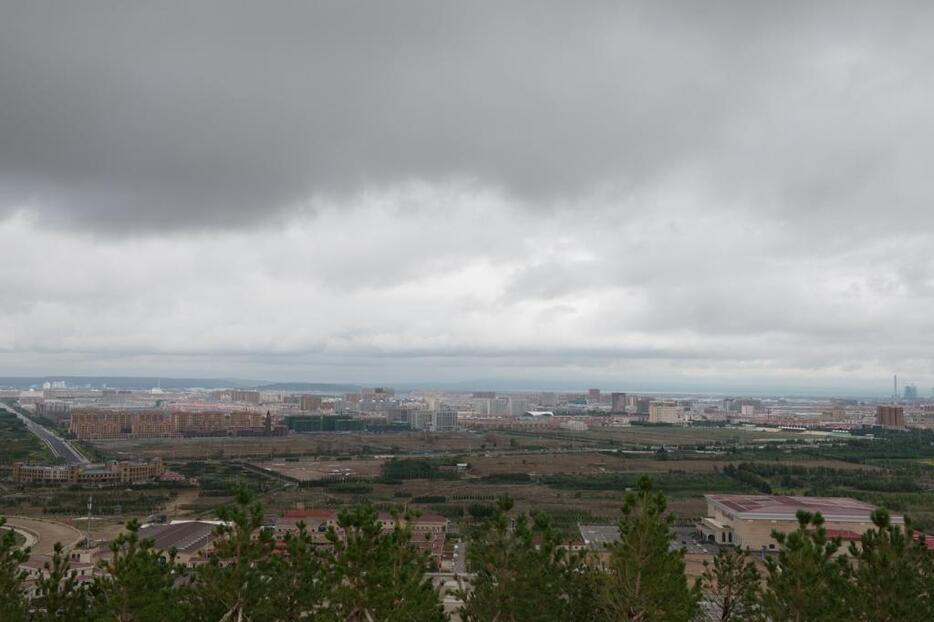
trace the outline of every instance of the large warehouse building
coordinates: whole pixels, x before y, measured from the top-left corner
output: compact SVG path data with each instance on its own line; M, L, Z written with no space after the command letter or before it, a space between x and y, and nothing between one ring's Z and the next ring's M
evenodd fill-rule
M773 550L778 547L771 534L773 530L788 533L798 528L797 512L802 510L811 513L819 513L823 516L828 535L846 540L856 540L866 531L874 526L870 516L877 507L854 499L835 497L812 497L753 495L705 495L708 506L707 516L697 525L707 539L718 544L731 544L751 550ZM904 524L903 516L893 515L891 519L893 524Z

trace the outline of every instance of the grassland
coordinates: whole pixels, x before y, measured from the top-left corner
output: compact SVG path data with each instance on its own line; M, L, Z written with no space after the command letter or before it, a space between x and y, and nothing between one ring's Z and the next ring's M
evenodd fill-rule
M0 408L0 466L8 466L18 461L52 462L53 456L47 447L34 435L29 431L16 415Z
M520 509L550 512L560 526L571 531L577 522L609 523L616 520L627 489L633 488L641 475L649 475L669 499L669 506L683 522L689 521L705 513L704 493L775 493L780 494L852 496L911 515L920 527L934 528L934 438L909 434L846 440L735 428L634 426L575 432L566 431L457 433L430 435L419 433L363 434L306 434L267 438L132 439L94 442L98 455L114 459L164 457L173 468L201 480L197 494L185 490L184 502L176 502L174 496L153 500L183 515L208 516L216 506L229 500L234 485L242 483L259 491L269 514L295 507L340 507L366 500L384 509L403 507L441 513L461 524L485 513L500 495L511 494ZM451 472L454 463L468 463L466 472Z

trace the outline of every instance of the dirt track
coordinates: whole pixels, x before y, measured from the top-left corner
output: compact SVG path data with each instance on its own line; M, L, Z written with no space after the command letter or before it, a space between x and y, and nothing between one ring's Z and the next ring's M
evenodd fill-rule
M76 529L66 524L40 519L12 516L7 518L7 524L24 530L38 537L38 541L32 548L32 554L49 555L53 552L54 544L60 542L67 547L74 545L82 538L82 534Z

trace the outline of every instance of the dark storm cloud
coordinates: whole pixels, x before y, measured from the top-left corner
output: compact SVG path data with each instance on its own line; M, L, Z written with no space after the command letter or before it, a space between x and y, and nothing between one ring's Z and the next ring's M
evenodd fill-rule
M787 89L831 49L858 55L844 73L883 65L881 84L862 95L874 97L887 88L909 108L918 99L893 90L923 76L915 62L930 50L930 9L921 4L877 10L852 3L816 7L747 3L171 2L144 3L7 1L0 12L0 210L25 204L67 221L121 229L141 227L232 226L261 221L309 198L410 180L473 179L536 205L591 192L596 188L631 188L681 167L700 164L729 191L758 202L828 205L879 182L878 175L912 175L909 162L894 172L865 154L886 158L869 127L861 143L852 137L856 121L843 106L847 87L804 80L798 93ZM814 125L836 117L826 145L797 143ZM898 198L914 202L930 198L930 187L908 186ZM810 111L812 101L840 109ZM905 75L886 74L897 62ZM805 164L801 156L811 151L817 159ZM834 170L814 176L812 166Z

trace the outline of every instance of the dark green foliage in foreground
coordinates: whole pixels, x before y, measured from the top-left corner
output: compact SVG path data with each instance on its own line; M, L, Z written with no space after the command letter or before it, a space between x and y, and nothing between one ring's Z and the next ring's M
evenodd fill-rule
M16 547L16 540L13 530L3 529L6 520L0 516L0 620L14 622L19 622L25 619L26 610L24 602L20 595L20 583L25 577L24 573L19 570L19 565L29 558L29 550L21 550Z
M429 579L425 577L425 555L410 544L410 533L397 524L392 530L383 530L378 521L378 514L372 507L362 506L341 514L337 522L347 537L342 539L332 532L328 536L334 551L334 563L330 568L330 585L333 586L328 595L328 619L351 620L368 615L373 619L387 622L436 621L441 622L446 619L437 592Z
M516 514L508 497L498 499L491 516L475 525L468 551L473 586L464 591L463 620L473 622L604 622L787 621L926 622L934 619L934 556L907 526L894 525L883 509L873 514L874 527L843 554L839 540L829 538L820 515L800 514L797 531L773 534L780 547L761 574L747 552L724 548L692 589L687 583L682 552L669 550L673 532L664 497L644 478L637 491L627 493L619 523L621 539L600 558L568 550L549 516ZM263 509L249 490L240 489L235 502L217 513L227 523L218 529L214 559L192 570L183 568L139 538L136 522L112 544L113 559L101 565L108 572L84 585L69 567L60 545L35 586L39 596L27 603L22 594L24 575L18 568L28 554L16 548L12 533L0 530L0 621L5 622L215 622L346 621L443 622L446 618L438 592L425 574L431 569L427 555L412 545L406 528L381 529L375 508L363 506L341 513L338 520L345 537L329 531L329 547L321 547L303 527L278 543L262 527ZM699 603L716 605L700 612Z
M86 619L89 608L88 594L82 587L76 574L69 569L68 557L60 543L56 543L52 560L44 564L45 572L37 578L36 585L38 594L33 604L36 608L31 619L34 622L46 622L57 621L68 622Z
M827 538L822 516L798 511L799 529L788 534L778 533L772 534L781 546L777 557L766 559L767 587L763 596L764 610L772 620L792 620L835 621L846 618L847 574L848 566L846 558L837 554L840 547L840 541Z
M761 577L752 558L743 550L736 548L722 548L711 564L705 561L705 570L700 580L700 584L710 601L714 603L719 610L715 618L716 622L756 622L762 620L759 598L759 589Z
M506 496L499 500L494 518L479 527L468 548L470 565L475 573L472 589L463 594L462 618L467 622L541 620L589 621L602 619L597 594L600 578L594 568L588 565L582 555L570 552L561 546L560 536L551 526L547 515L539 514L532 518L522 515L511 517L512 500Z
M627 493L619 523L620 541L610 547L611 555L603 596L610 620L639 620L665 622L689 622L696 613L699 590L689 588L684 571L683 550L672 551L669 546L673 538L671 527L674 518L666 512L666 501L662 494L653 491L650 480L644 476L640 481L638 492Z
M872 517L877 529L866 532L859 544L851 544L849 552L854 561L852 573L852 580L856 587L848 600L851 607L851 619L868 622L918 622L934 620L934 557L926 548L922 540L913 538L910 521L903 527L891 524L887 511L879 510Z
M117 537L110 545L114 558L101 564L107 575L96 580L92 589L93 609L93 619L102 622L161 622L183 619L175 580L181 569L176 566L173 554L166 559L153 547L151 540L140 540L138 533L140 528L138 521L132 519L127 525L127 532Z

